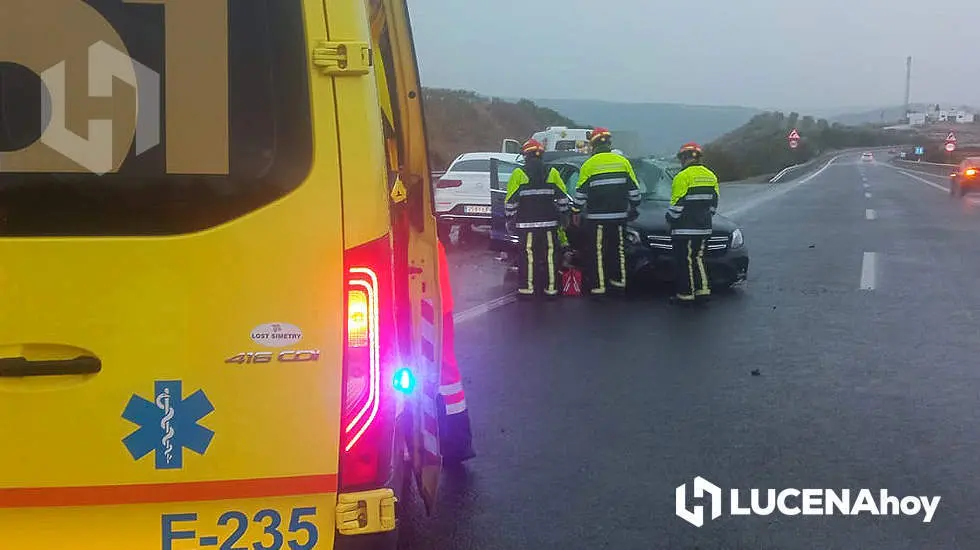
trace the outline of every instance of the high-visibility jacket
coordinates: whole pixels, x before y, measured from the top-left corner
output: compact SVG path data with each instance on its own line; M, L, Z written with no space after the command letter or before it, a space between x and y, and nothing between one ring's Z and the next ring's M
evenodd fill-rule
M506 213L509 218L514 220L517 229L526 230L559 228L561 216L569 210L569 201L565 185L556 169L550 168L546 179L540 175L530 177L524 168L518 167L512 172L508 182L506 200Z
M695 164L687 167L678 173L673 179L671 201L666 216L671 229L672 235L689 236L712 235L712 217L715 213L718 205L719 191L718 179L712 171L703 165Z
M581 167L577 187L573 197L572 211L576 213L587 207L586 219L602 222L624 222L628 219L631 209L638 207L642 199L637 178L630 161L621 155L610 152L600 152L589 158Z

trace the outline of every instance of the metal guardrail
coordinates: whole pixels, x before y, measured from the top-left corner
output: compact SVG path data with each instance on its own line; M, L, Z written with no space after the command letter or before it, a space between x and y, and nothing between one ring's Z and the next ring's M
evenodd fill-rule
M787 173L803 166L805 166L806 163L802 164L798 164L790 166L785 168L768 181L770 183L775 183L779 180Z
M791 172L795 173L795 178L806 173L808 169L821 165L826 161L836 156L861 151L879 151L891 149L891 146L878 146L880 147L862 148L850 148L825 152L807 162L791 166L784 169L768 181L772 184L778 183L780 179L784 178L786 174Z

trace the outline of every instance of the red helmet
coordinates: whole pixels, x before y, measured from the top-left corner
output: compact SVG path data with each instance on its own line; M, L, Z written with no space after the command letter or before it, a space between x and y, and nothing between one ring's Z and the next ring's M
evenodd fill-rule
M679 156L681 154L691 152L689 153L702 154L702 149L700 145L694 142L690 142L683 145L678 152Z
M596 143L598 141L605 140L607 141L611 139L611 132L606 128L602 127L598 127L593 130L589 139L592 144Z
M534 139L528 139L522 146L521 151L523 155L540 154L544 152L544 146L538 141Z

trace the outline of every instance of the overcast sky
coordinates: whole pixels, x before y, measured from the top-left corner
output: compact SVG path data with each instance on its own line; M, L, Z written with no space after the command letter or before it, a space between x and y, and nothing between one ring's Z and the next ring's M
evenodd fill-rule
M725 105L804 110L899 105L904 101L906 56L913 55L912 101L980 104L980 45L977 41L980 7L978 0L946 0L934 3L923 0L671 0L493 0L408 0L424 86L472 89L486 95Z

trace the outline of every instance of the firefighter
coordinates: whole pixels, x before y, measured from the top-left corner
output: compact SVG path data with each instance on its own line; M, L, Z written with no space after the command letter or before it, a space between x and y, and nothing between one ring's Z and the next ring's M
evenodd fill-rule
M593 154L582 166L573 199L572 211L577 223L580 212L587 207L585 219L589 241L590 262L589 275L592 286L591 295L606 295L606 281L616 290L626 291L626 268L624 227L641 202L641 194L637 178L629 160L611 150L611 134L608 129L599 127L593 130L590 140Z
M666 214L667 222L671 230L673 252L675 261L677 290L671 301L675 303L688 303L707 298L711 295L709 278L704 261L706 243L712 232L712 218L717 209L719 194L718 178L713 172L702 164L702 149L697 143L687 143L681 147L677 156L684 168L673 178L670 206Z
M544 147L538 140L530 139L522 145L522 153L526 163L513 171L508 182L506 198L506 215L520 237L519 267L522 284L518 291L520 295L529 296L536 294L541 285L536 277L544 271L545 277L543 293L548 296L557 296L558 289L559 246L567 242L562 227L563 218L568 214L569 202L565 185L556 169L546 167L542 158Z
M453 314L454 304L451 290L448 263L443 243L438 241L439 269L443 322L442 357L439 394L443 405L440 411L440 451L445 464L458 464L476 456L472 446L471 427L461 377L456 360L454 341L454 323Z

